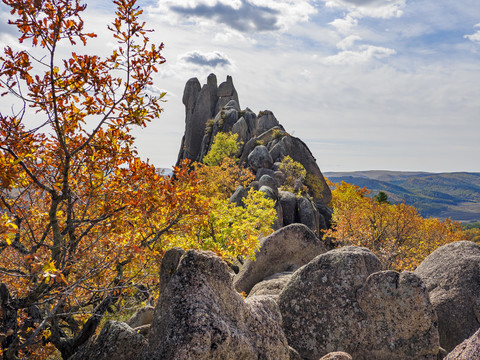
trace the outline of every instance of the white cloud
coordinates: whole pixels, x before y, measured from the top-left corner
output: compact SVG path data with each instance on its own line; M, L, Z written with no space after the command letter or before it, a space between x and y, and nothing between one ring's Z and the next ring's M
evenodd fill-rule
M346 15L344 19L336 19L328 24L332 25L336 30L342 34L347 34L351 32L358 24L358 20L354 17L352 15L348 14L349 15Z
M469 35L464 35L464 38L466 38L474 42L480 42L480 30L478 30L474 33ZM473 26L477 28L480 27L480 23Z
M352 35L348 36L337 44L336 47L342 50L347 50L353 47L355 42L362 39L360 36L356 35Z
M396 51L393 49L382 47L375 46L371 45L360 45L357 50L345 50L335 55L326 57L322 60L326 64L341 65L348 64L352 64L366 62L373 59L380 59L388 57L396 54Z
M388 19L394 17L400 17L403 13L403 9L406 5L406 0L324 0L327 7L344 9L348 11L350 15L356 18L367 17Z

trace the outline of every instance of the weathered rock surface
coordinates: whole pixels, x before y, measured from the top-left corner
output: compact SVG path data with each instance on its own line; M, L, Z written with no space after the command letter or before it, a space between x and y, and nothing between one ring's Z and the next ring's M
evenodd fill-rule
M266 147L262 145L258 145L260 146L255 147L253 151L248 155L248 163L251 168L256 171L260 168L270 168L273 164L272 158Z
M437 313L440 339L440 345L449 352L464 340L473 335L480 326L480 246L472 242L464 241L459 241L442 246L429 255L417 268L414 273L418 275L426 285L432 303Z
M249 292L248 297L257 296L269 296L276 301L279 295L292 276L294 272L281 272L268 277L263 280L255 285Z
M108 360L112 359L119 360L128 360L141 359L138 357L148 342L145 337L133 329L124 322L108 321L104 326L97 337L90 341L77 352L70 360L84 360L88 359L103 360Z
M294 347L304 358L313 360L335 351L345 351L357 360L393 360L422 359L435 360L438 352L438 334L433 309L428 300L428 295L422 282L411 273L380 272L382 265L376 256L365 248L345 247L318 256L308 264L296 271L279 296L277 301L283 317L284 327L290 346ZM413 321L412 316L420 317Z
M200 156L202 152L202 145L204 138L207 120L214 118L219 111L233 99L239 108L238 95L233 85L232 77L228 76L227 81L221 84L217 88L217 79L214 74L210 74L207 79L207 84L201 86L197 78L193 78L188 81L185 87L183 97L183 101L186 110L185 127L185 131L178 157L177 164L183 159L200 160ZM233 124L239 119L235 117ZM231 123L230 130L233 125Z
M451 352L443 360L469 360L480 359L480 328L476 333L460 344Z
M344 352L332 352L322 357L320 360L352 360L352 357L348 354Z
M227 81L217 86L217 78L212 74L207 78L207 83L202 87L196 78L189 80L185 88L183 99L186 109L186 127L179 154L177 164L184 158L201 161L210 149L212 141L217 133L232 131L238 135L240 166L248 165L255 173L261 169L270 169L274 162L280 162L287 155L303 165L308 173L305 182L315 203L326 205L331 201L331 193L319 168L314 157L306 145L299 139L289 135L270 110L260 112L258 118L250 109L240 110L237 93L233 85L232 77L228 76ZM320 217L317 222L319 228L325 228L324 221ZM281 182L282 173L275 175L268 173ZM215 119L212 123L206 121L211 119Z
M385 359L396 360L419 359L430 359L435 360L438 352L439 342L436 314L431 303L425 286L419 277L411 272L382 271L370 275L361 289L357 292L357 300L363 312L366 316L368 326L365 332L365 338L359 351L363 354L363 359Z
M234 291L232 284L232 273L226 263L211 253L192 250L185 253L179 260L178 265L169 277L165 276L169 281L163 285L163 290L160 294L149 336L148 348L143 355L144 359L169 359L173 360L188 359L273 359L289 359L289 348L281 326L282 319L276 304L271 298L258 296L245 301L240 294Z
M262 133L275 127L275 126L279 126L279 123L272 112L268 110L264 110L258 118L258 133Z
M282 228L260 240L260 247L255 256L255 261L249 260L246 261L238 274L234 277L234 287L240 292L244 291L248 294L253 286L269 276L286 271L293 271L306 264L316 256L326 252L326 248L323 244L308 227L302 224L293 224Z
M246 189L241 186L238 186L235 191L232 195L229 200L230 203L233 203L237 205L238 206L244 206L244 202L243 199L247 196L248 192Z
M268 186L269 187L273 190L276 196L278 196L278 184L276 180L274 178L270 176L265 174L257 181L259 181L259 185L260 187L264 186Z
M296 195L290 192L286 191L279 191L279 201L282 207L283 211L283 224L284 226L292 224L296 222L299 217L298 214L298 210L297 199Z
M136 328L144 325L151 324L153 318L154 308L155 307L150 306L146 306L136 311L127 322L128 325L133 328Z
M313 155L303 141L298 138L291 136L284 136L270 151L270 153L274 162L282 161L285 156L290 156L293 160L302 164L307 172L307 181L306 185L310 188L315 202L318 202L322 204L328 204L331 199L331 192L319 168Z
M319 219L320 215L312 203L308 198L304 197L300 197L297 199L298 209L299 222L305 225L311 229L314 233L318 234L319 228Z

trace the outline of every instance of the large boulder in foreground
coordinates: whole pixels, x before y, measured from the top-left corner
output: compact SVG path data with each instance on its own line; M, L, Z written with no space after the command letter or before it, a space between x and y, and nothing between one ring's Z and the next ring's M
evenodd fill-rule
M296 271L279 296L278 302L283 318L284 329L290 345L298 351L305 359L316 360L330 352L343 351L349 354L356 360L435 360L439 349L435 314L424 285L418 277L410 273L383 272L381 263L376 256L367 249L355 247L343 247L318 256L308 264Z
M439 348L439 341L436 314L431 303L425 286L419 277L410 272L381 271L370 275L363 286L357 294L357 300L366 318L367 328L365 332L365 339L359 352L362 353L364 359L384 359L395 360L418 359L436 359Z
M460 344L451 352L443 360L467 360L480 359L480 328L476 333L466 340Z
M431 301L437 313L440 339L440 345L449 352L464 340L473 335L480 326L480 246L472 242L464 241L459 241L442 246L430 254L418 267L414 272L421 278L427 287Z
M124 322L108 321L103 327L98 336L82 347L70 360L83 360L87 359L104 360L108 360L112 359L119 360L125 360L140 359L139 355L146 345L147 341L144 336L138 333Z
M290 350L281 326L282 320L276 303L268 297L256 297L245 300L232 287L232 272L226 263L212 253L190 250L179 258L177 267L167 276L163 276L162 290L156 308L149 336L148 350L144 354L144 359L167 359L171 360L190 359L202 360L207 359L289 359Z
M242 267L239 273L235 277L234 282L234 286L237 291L249 293L253 286L269 276L286 271L293 271L306 264L316 256L326 252L327 250L323 243L315 235L308 227L302 224L291 224L276 231L272 234L260 240L260 247L255 256L255 260L247 260Z

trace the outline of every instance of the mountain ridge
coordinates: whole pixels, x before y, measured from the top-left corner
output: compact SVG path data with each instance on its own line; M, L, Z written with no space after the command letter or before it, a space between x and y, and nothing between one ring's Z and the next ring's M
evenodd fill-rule
M436 173L430 172L369 170L367 171L337 172L324 172L325 176L335 183L343 181L369 189L374 195L381 191L387 192L392 203L396 203L404 201L409 205L415 206L424 217L450 218L457 221L466 222L480 221L480 173L474 172L446 172Z

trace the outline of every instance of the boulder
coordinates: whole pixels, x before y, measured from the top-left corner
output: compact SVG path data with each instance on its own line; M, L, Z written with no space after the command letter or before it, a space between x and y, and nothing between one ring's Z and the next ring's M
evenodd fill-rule
M305 197L299 197L297 200L299 222L305 225L311 229L314 233L318 234L319 224L319 215L311 201Z
M185 250L178 248L172 248L167 250L162 258L161 262L159 278L159 292L162 293L164 289L168 284L173 274L176 269L181 258L185 254Z
M257 118L255 113L247 107L244 111L243 116L248 126L248 137L251 138L255 136L257 131Z
M232 133L234 133L238 135L237 141L242 144L248 141L249 139L248 129L248 125L244 117L242 117L233 125L232 129Z
M258 133L262 133L276 126L279 126L279 123L271 111L267 110L265 110L259 114L257 122L258 122Z
M149 335L148 347L143 354L144 360L217 359L276 359L285 360L289 359L289 348L281 326L282 320L276 304L271 298L259 296L245 300L232 287L232 272L226 263L212 253L194 250L189 250L181 257L175 270L163 279L169 279L160 293Z
M246 189L239 185L236 189L234 193L232 195L229 200L230 203L233 203L237 205L235 206L244 206L244 202L243 199L247 196L248 192Z
M292 224L276 231L272 234L260 240L260 246L255 255L255 261L251 260L246 260L239 273L234 277L234 286L239 292L243 292L249 293L253 286L264 279L277 273L295 270L311 261L314 257L325 252L326 249L322 242L318 239L312 231L302 224Z
M280 186L284 184L285 180L285 174L281 171L274 171L274 176L273 176L277 181L279 185Z
M460 344L451 352L443 360L467 360L480 359L480 329L474 333L471 337L464 341Z
M316 360L330 352L345 351L357 360L432 360L436 359L439 348L435 314L424 285L420 279L411 273L381 272L381 262L369 249L354 247L343 247L318 256L309 263L296 271L277 299L283 317L284 329L290 345L296 349L304 359Z
M260 187L265 186L267 186L272 189L276 196L277 198L278 196L278 184L276 180L272 177L268 175L264 174L258 181L259 181L259 185Z
M417 268L414 272L423 280L427 287L431 301L437 313L440 338L440 344L448 353L460 343L474 334L480 326L480 246L472 242L464 241L459 241L442 246L430 254Z
M425 286L419 277L411 272L382 271L370 275L361 289L357 292L357 300L362 311L366 316L368 325L362 345L356 354L352 353L355 359L378 359L393 360L426 359L436 360L439 347L439 341L436 314L431 303Z
M352 357L348 354L344 352L332 352L322 357L320 360L352 360Z
M263 185L264 186L260 186L260 183L259 185L260 187L258 191L259 191L263 193L265 198L270 199L276 202L278 198L276 192L271 187ZM276 188L275 190L277 190Z
M331 192L317 164L315 159L305 143L298 138L291 136L285 136L270 150L270 154L274 162L281 162L286 155L290 156L293 160L302 164L307 172L306 184L309 188L313 196L314 201L323 204L328 204L331 199Z
M298 216L298 212L297 199L296 195L290 192L286 191L279 191L279 201L282 207L283 213L283 224L284 226L292 224L297 222Z
M255 177L256 175L256 179L258 182L263 175L267 175L271 177L274 177L274 171L270 169L264 168L259 168L256 172ZM277 185L276 185L277 187L279 186Z
M293 272L281 272L268 277L263 280L255 285L249 292L248 297L257 296L269 296L276 301L279 295L293 274Z
M356 293L363 285L369 275L382 269L381 261L366 248L350 247L345 247L340 249L333 250L318 256L306 265L296 271L289 282L279 296L278 302L283 318L284 330L290 345L296 349L302 357L312 360L316 360L330 352L337 351L344 351L351 353L361 346L362 338L365 327L364 317L356 300Z
M255 172L260 168L265 168L269 169L273 164L272 158L266 147L262 145L259 145L254 148L252 152L248 156L248 164Z
M151 324L153 316L154 311L154 307L150 306L145 306L134 313L127 322L127 323L130 327L135 328L146 325Z
M111 321L107 321L97 337L91 340L81 347L79 351L68 360L83 360L87 359L104 360L108 360L112 359L119 360L128 360L141 359L140 354L147 344L145 337L123 322Z

